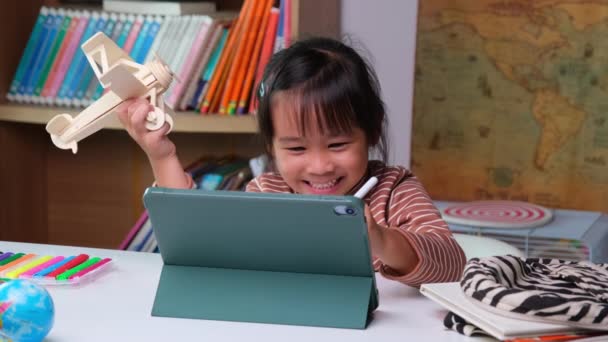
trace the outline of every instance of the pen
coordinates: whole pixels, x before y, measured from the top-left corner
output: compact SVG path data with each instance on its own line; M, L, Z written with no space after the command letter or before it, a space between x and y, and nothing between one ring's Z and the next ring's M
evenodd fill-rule
M43 277L50 273L51 272L62 266L70 261L76 257L74 256L69 256L57 262L52 265L41 270L37 272L32 276L37 277Z
M37 266L46 262L52 258L52 256L44 256L37 258L34 260L25 264L26 265L21 265L15 269L5 273L4 277L13 279L17 278L23 273Z
M354 197L360 198L360 199L364 198L367 193L376 185L378 181L377 177L373 176L354 194Z
M0 267L0 271L4 271L2 272L5 273L9 272L17 267L21 264L35 257L37 255L33 254L25 254L20 253L16 254L12 257L6 260L9 260L13 259L13 260L1 266ZM22 255L16 258L14 257L20 254Z
M55 278L60 274L72 268L77 266L82 263L86 261L89 257L87 254L79 254L79 255L75 257L71 260L53 271L47 274L45 277L50 278Z
M5 258L1 261L0 262L0 270L2 270L2 266L3 266L19 258L25 254L23 253L17 253L15 254L10 255L6 258Z
M68 279L72 280L73 279L78 278L85 275L86 274L95 270L111 261L111 259L109 258L105 258L100 261L70 276L69 277Z
M29 270L28 270L20 275L19 276L20 278L31 277L35 275L37 273L59 262L63 260L65 258L62 256L57 256Z
M82 263L56 276L57 281L58 280L66 280L71 276L79 272L80 271L89 267L101 260L99 257L92 257L94 258L90 258Z
M0 255L0 261L7 259L10 257L12 257L14 253L10 252L7 252Z

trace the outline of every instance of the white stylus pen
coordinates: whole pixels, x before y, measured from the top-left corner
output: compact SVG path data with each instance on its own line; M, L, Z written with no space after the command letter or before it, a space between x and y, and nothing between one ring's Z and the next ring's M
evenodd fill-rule
M378 178L374 176L372 176L353 196L361 199L364 198L367 193L378 183Z

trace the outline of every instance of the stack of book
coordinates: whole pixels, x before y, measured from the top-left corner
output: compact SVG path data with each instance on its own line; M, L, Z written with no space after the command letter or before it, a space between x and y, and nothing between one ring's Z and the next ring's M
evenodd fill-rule
M110 37L138 63L142 64L152 59L156 55L166 62L177 76L164 96L167 104L175 110L193 110L201 113L244 114L254 111L252 98L255 86L261 79L263 70L273 52L288 46L291 39L290 10L292 0L280 0L281 8L272 8L273 0L245 0L239 13L214 13L206 15L167 15L123 13L108 11L92 11L42 7L15 73L7 97L11 101L20 103L83 107L88 106L104 93L80 46L100 30Z

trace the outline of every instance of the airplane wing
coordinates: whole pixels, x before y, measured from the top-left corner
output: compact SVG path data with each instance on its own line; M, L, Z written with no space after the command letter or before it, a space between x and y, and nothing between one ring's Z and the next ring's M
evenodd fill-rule
M102 84L106 84L111 87L111 91L117 94L121 99L125 100L134 97L138 97L147 93L148 87L139 79L134 75L132 70L126 65L122 64L116 64L109 69L108 71L101 75L99 79Z
M119 47L108 37L103 32L99 32L82 44L82 49L94 71L96 76L101 82L103 87L106 88L110 85L102 81L102 76L108 72L111 68L117 64L123 64L130 69L129 73L137 72L141 66L133 61L128 54Z

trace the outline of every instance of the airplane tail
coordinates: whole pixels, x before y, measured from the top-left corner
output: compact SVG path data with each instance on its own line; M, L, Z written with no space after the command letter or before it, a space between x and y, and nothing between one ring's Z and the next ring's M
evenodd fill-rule
M60 135L71 123L74 119L68 114L61 114L54 117L47 123L46 127L46 131L51 134Z
M61 140L60 136L70 125L74 119L68 114L61 114L54 117L48 122L46 126L46 130L51 136L52 141L58 148L65 149L72 149L73 153L77 153L77 146L76 142L72 141L67 143Z

